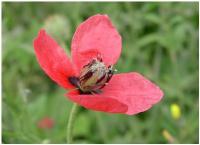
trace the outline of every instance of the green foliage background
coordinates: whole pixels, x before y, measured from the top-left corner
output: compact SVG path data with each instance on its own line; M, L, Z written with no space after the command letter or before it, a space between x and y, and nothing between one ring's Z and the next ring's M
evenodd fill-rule
M57 40L59 44L65 48L68 53L70 52L70 42L76 27L88 17L98 13L108 14L114 24L122 36L123 40L123 48L121 57L116 66L119 73L124 72L136 71L141 73L158 84L165 91L165 96L161 102L148 111L134 116L130 116L119 114L110 114L92 111L80 107L76 120L74 128L74 143L168 143L171 141L162 135L163 130L167 130L175 140L174 143L198 143L198 109L198 82L199 78L198 73L198 53L199 5L197 2L189 3L166 3L134 3L128 2L120 3L108 2L110 3L88 2L82 3L78 2L74 3L45 3L3 2L2 7L3 18L2 25L2 63L3 80L2 99L2 135L3 143L66 143L66 127L69 114L72 103L64 95L66 91L59 87L44 74L37 62L34 53L32 43L40 28L44 28ZM37 122L46 115L54 119L55 125L52 129L44 130L37 128ZM170 112L170 106L173 102L177 104L181 107L181 117L177 120L173 118Z

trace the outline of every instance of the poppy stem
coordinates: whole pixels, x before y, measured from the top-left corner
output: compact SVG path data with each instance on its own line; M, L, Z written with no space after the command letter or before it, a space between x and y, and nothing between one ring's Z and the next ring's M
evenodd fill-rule
M78 106L75 102L73 105L70 113L68 122L67 127L67 142L68 144L72 143L72 135L74 123L75 118Z

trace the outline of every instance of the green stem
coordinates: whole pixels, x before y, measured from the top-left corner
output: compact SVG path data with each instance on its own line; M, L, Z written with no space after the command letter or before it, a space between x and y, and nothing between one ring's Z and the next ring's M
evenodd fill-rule
M74 103L72 108L70 114L67 126L67 142L68 144L72 143L72 134L74 123L75 118L78 106L76 103Z

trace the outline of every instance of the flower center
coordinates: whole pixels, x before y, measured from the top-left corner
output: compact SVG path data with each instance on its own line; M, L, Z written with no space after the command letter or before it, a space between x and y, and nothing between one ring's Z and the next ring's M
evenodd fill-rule
M73 85L79 88L80 92L85 94L90 93L101 93L101 89L108 83L112 76L114 72L112 65L107 67L106 67L101 58L98 57L98 58L93 59L86 65L81 69L80 75L77 79L77 77L70 77L69 80Z

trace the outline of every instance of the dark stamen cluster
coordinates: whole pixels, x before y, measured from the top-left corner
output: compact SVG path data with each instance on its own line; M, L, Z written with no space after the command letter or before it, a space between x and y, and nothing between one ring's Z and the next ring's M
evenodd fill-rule
M82 68L81 72L79 77L70 77L69 80L70 81L72 85L76 86L80 91L80 92L85 94L92 93L101 93L101 89L109 82L114 72L113 68L112 66L106 67L101 58L98 57L94 59Z

